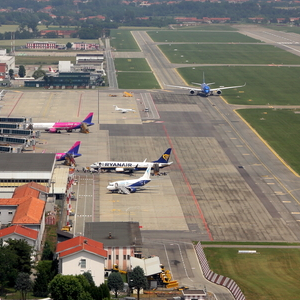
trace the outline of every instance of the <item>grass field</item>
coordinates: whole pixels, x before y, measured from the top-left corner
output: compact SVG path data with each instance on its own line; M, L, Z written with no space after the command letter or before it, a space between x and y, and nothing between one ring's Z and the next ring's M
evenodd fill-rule
M166 44L164 45L160 45L159 47L172 63L187 63L224 64L299 64L300 62L299 57L281 49L270 45L260 44L225 44L221 45L213 44Z
M203 77L203 71L205 74L205 82L215 82L215 84L210 87L227 86L243 85L246 81L246 86L237 90L233 89L225 90L222 94L227 101L232 104L255 105L300 105L299 91L298 86L300 78L300 68L296 67L292 68L286 67L278 67L211 67L179 68L178 70L180 74L186 81L188 85L192 85L192 82L202 83ZM178 93L183 92L181 89Z
M243 292L247 300L275 300L280 299L299 300L300 290L299 279L300 257L300 253L299 249L273 249L269 248L257 249L258 254L238 254L238 248L204 248L211 269L215 272L221 275L227 276L235 280Z
M246 109L237 111L258 133L274 150L287 164L299 174L300 174L300 161L299 157L300 139L300 109L296 114L294 110L283 110L261 109Z
M15 61L16 65L44 65L42 64L51 65L58 65L59 61L71 61L71 63L75 64L76 60L76 57L74 56L52 56L48 55L50 56L17 56L15 57Z
M151 71L151 70L145 58L133 58L129 59L123 58L116 58L114 61L116 70L121 71Z
M205 31L237 31L237 29L229 25L225 25L219 24L221 25L215 24L200 24L202 25L192 26L183 26L178 28L178 27L175 29L180 30L188 30Z
M111 29L111 36L110 45L118 51L124 52L128 51L131 52L139 52L140 50L131 33L130 30L117 30L113 29L112 31Z
M39 25L37 26L38 30L71 30L75 28L77 27L75 26L53 26L53 25L48 27L48 28L44 25ZM10 32L15 31L18 29L19 25L1 25L0 28L0 33Z
M118 85L120 89L160 89L160 87L155 77L152 73L131 72L118 72L117 75Z
M236 43L240 42L244 43L248 42L249 43L261 43L260 40L253 39L249 37L236 32L216 32L212 31L208 32L194 31L189 32L183 31L176 31L166 30L164 31L147 31L150 37L156 42L194 42L225 43Z

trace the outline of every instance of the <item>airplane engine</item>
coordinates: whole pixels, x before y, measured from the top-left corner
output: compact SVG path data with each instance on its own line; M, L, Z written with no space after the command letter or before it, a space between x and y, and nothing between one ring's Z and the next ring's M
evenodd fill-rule
M116 168L115 171L118 172L124 172L124 168Z
M136 188L126 188L132 193L134 193L138 190Z
M194 95L195 93L195 91L193 90L191 90L189 91L190 95Z
M217 94L220 95L222 94L222 91L221 90L217 90Z
M57 131L57 129L55 128L50 128L49 131L51 133L56 133Z

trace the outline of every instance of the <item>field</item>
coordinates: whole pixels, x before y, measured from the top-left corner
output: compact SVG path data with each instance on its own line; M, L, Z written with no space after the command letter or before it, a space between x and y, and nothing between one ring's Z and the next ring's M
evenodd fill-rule
M300 290L299 281L300 255L299 249L288 249L254 248L259 254L238 254L238 248L204 248L211 269L215 272L221 275L227 276L236 281L243 292L247 300L275 300L280 299L299 300Z
M37 26L38 30L71 30L75 28L77 27L75 26L52 26L54 25L48 26L48 28L44 25L39 25ZM16 31L18 29L19 25L1 25L0 28L0 33L10 32L12 31Z
M119 72L117 73L118 85L120 89L160 89L160 87L153 73L130 72L129 72Z
M246 109L237 111L258 133L290 167L294 169L300 175L299 147L300 149L300 110L296 111L287 109L283 110L261 109Z
M218 32L212 31L208 32L194 31L176 31L166 30L164 31L147 31L150 37L156 42L183 42L181 43L192 42L227 43L261 43L261 41L254 39L236 32Z
M176 27L177 30L187 30L204 31L236 31L238 30L229 25L207 24L200 24L202 25L192 26L188 26Z
M202 83L203 77L203 71L205 74L205 82L215 82L215 84L210 87L229 86L243 85L246 81L246 86L237 90L233 89L225 90L222 94L227 101L232 104L255 105L300 105L298 84L300 79L300 68L278 67L230 67L199 67L179 68L178 70L180 74L186 81L188 85L192 85L192 82ZM179 94L183 92L183 90L179 90Z
M147 62L144 58L134 58L130 59L122 58L116 58L114 61L116 70L121 71L151 71L151 70Z
M76 57L74 56L54 56L48 55L50 56L16 56L16 57L15 61L16 65L45 65L43 64L50 65L58 65L59 61L71 61L71 63L75 64L76 60Z
M127 51L131 52L140 51L140 50L131 33L129 30L117 30L113 29L112 31L111 29L111 38L110 43L111 47L116 49L116 51L126 52Z
M299 57L281 49L270 45L260 44L181 44L165 44L158 47L163 51L170 61L172 63L177 63L218 64L299 64Z

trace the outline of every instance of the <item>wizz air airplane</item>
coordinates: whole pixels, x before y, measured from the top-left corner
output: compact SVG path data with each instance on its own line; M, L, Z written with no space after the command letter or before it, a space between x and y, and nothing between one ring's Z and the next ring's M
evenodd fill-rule
M166 86L179 88L184 89L188 89L190 95L203 95L207 97L207 96L211 95L212 96L215 91L217 95L221 95L222 94L222 90L228 89L232 89L237 88L244 87L246 84L238 86L233 86L227 87L221 86L217 88L210 88L210 84L211 85L215 83L205 83L204 72L203 75L203 83L194 83L193 81L193 84L201 86L201 88L189 87L180 86L166 85Z
M73 146L66 152L62 153L56 153L56 161L64 161L68 155L70 155L74 158L79 157L83 154L77 153L79 152L79 148L81 143L80 141L76 141Z
M85 119L81 122L66 122L46 123L33 123L29 125L29 129L30 128L34 130L44 130L51 133L61 133L61 130L65 130L68 132L72 132L73 130L80 129L83 124L87 125L85 126L91 126L95 124L93 122L92 124L93 113L89 113Z
M169 158L172 150L172 148L168 148L158 160L150 162L149 161L148 163L146 158L143 162L119 162L115 161L97 162L93 163L95 164L90 165L91 168L104 170L105 171L127 172L139 171L142 170L145 170L150 166L152 169L154 164L158 164L159 168L163 168L171 165L174 162L169 162Z
M151 166L149 165L145 172L143 176L137 179L128 180L111 182L107 187L108 190L112 192L116 192L124 194L134 193L135 192L143 186L150 182L151 181L150 174L151 170Z
M117 107L119 106L113 105L115 107L115 111L119 111L123 113L131 112L135 112L135 110L133 109L129 109L121 108Z

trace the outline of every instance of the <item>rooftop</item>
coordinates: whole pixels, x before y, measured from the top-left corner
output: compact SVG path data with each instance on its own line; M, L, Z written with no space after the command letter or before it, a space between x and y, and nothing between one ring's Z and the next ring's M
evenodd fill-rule
M105 248L110 247L119 247L138 246L142 245L142 240L139 226L139 222L85 222L85 230L84 235L87 237L100 242L104 244Z
M28 238L36 240L38 236L38 231L28 228L24 226L16 225L14 225L0 230L0 238L2 238L5 236L7 236L13 234L13 233L24 236Z

